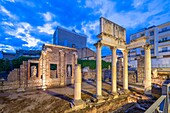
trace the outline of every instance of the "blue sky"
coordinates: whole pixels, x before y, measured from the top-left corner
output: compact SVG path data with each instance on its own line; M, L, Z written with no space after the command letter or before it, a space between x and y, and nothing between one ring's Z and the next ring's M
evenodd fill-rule
M127 41L129 41L130 34L134 33L140 29L154 25L158 25L170 21L170 0L108 0L1 0L0 3L0 51L13 51L16 49L41 49L43 43L52 43L52 36L57 26L61 26L70 30L75 29L76 32L84 34L88 36L87 41L87 46L93 50L95 50L94 43L98 40L96 36L99 32L99 18L102 16L109 19L114 22L126 28L127 32ZM102 51L103 55L110 54L110 50L106 47L103 47Z

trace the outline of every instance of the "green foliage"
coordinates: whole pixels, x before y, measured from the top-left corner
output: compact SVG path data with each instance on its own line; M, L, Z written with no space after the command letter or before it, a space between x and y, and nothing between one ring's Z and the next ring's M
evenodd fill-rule
M4 63L5 67L5 71L10 71L10 62L7 58L5 61L5 65Z
M19 68L23 61L28 61L28 60L33 58L29 57L24 57L22 56L16 59L14 59L12 60L12 64L13 68Z
M56 70L57 69L57 65L55 64L50 64L50 70Z
M5 70L5 66L4 63L5 65L5 60L1 59L0 60L0 72L4 71Z
M83 68L88 66L90 69L96 69L96 60L78 60L78 64L81 64L82 69ZM102 69L107 68L108 68L109 64L111 67L111 63L109 62L102 61Z

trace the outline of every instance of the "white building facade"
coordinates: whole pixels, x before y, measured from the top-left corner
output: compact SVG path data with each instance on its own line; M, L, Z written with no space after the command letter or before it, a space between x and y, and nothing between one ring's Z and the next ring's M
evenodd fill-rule
M130 41L132 41L142 36L144 36L148 37L147 42L152 45L151 51L152 59L152 67L170 67L170 22L168 22L157 26L153 26L148 28L146 28L142 30L141 31L131 35L130 37ZM142 48L136 48L138 49L134 49L129 52L129 63L132 64L132 67L138 67L134 65L134 60L136 60L136 56L144 55L144 49ZM136 62L135 64L137 64Z

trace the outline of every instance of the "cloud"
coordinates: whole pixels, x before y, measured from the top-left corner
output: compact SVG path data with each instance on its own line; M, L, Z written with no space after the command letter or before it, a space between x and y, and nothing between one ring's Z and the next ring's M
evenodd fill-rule
M52 19L55 15L50 12L47 12L42 14L44 18L45 21L51 21Z
M56 25L61 25L59 23L55 22L49 22L51 23L47 23L42 26L38 26L37 29L40 31L38 32L43 32L49 34L49 35L53 34L55 30L54 27L58 26Z
M12 14L11 13L11 12L7 10L4 6L0 5L0 12L4 13L4 14L13 19L17 19L17 16L16 16Z
M15 0L5 0L13 3L15 3Z
M19 39L20 39L28 44L22 44L22 46L25 46L30 48L31 47L35 47L39 45L39 44L43 44L44 42L39 39L36 38L30 35L30 32L35 29L28 23L26 22L22 22L18 23L14 26L17 28L12 30L8 30L5 32L11 36L14 36Z
M134 0L132 4L135 8L138 8L138 10L123 11L117 11L116 8L116 3L108 0L104 1L98 0L100 1L86 1L85 7L92 8L94 12L92 13L96 14L100 14L100 16L103 16L120 25L127 28L134 28L144 23L146 24L151 22L146 20L149 18L154 18L154 16L160 13L165 11L165 7L167 6L168 2L168 0L162 0L156 1L158 0L153 0L148 2L148 0ZM141 7L145 7L145 11L142 10ZM159 18L163 21L165 19L163 18ZM161 17L163 15L157 15Z
M1 25L10 26L11 26L11 27L15 25L11 22L7 22L5 21L1 23Z
M133 7L137 8L141 6L142 6L145 1L146 0L134 0L132 4Z
M15 47L8 45L0 44L0 51L2 51L7 52L5 51L15 52Z
M97 40L94 38L91 32L94 32L92 33L98 35L96 34L100 32L98 31L99 27L99 22L97 21L93 22L87 22L89 23L82 22L81 25L82 26L81 29L84 33L85 34L87 35L87 43L92 44L96 43Z

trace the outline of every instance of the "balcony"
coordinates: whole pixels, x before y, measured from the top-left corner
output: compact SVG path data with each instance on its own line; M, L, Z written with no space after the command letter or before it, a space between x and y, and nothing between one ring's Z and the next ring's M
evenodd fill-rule
M161 51L158 52L161 53L170 52L170 50L163 50Z
M158 43L162 43L165 42L170 41L170 39L166 40L162 40L158 41Z
M170 29L166 29L161 31L157 32L160 33L161 33L165 32L170 31Z

